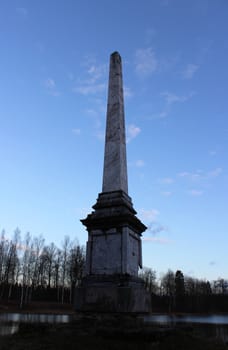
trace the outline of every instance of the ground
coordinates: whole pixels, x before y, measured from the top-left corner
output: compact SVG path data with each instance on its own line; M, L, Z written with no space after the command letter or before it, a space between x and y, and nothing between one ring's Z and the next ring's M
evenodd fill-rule
M87 329L73 324L53 326L47 325L30 325L21 325L19 333L12 336L0 337L0 350L45 350L74 350L94 350L98 349L111 350L183 350L227 350L228 346L217 341L213 340L203 339L198 337L187 330L181 330L168 332L160 336L155 332L154 334L140 333L124 333L111 330L107 332L101 329L94 334L94 332L87 332Z
M117 315L111 318L103 315L87 315L87 317L76 317L72 323L68 324L20 324L19 328L19 332L11 336L4 336L0 337L0 350L74 350L94 350L98 349L111 350L193 350L228 350L228 345L214 339L202 337L189 327L183 327L176 329L163 328L146 326L131 317L126 317L122 318ZM68 305L62 305L50 303L35 303L24 309L23 312L65 314L73 314L73 308ZM0 304L0 312L18 312L19 310L16 304Z

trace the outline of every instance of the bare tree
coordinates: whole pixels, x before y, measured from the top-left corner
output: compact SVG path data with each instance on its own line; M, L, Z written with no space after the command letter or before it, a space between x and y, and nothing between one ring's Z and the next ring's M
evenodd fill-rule
M71 248L71 244L69 236L65 236L62 245L62 259L61 263L62 267L62 278L61 282L62 286L62 292L61 299L62 305L64 302L64 294L65 286L67 271L67 264L68 260L69 252Z
M152 269L147 267L143 267L143 268L140 273L139 276L140 277L145 281L145 288L151 293L155 294L158 290L158 285L156 279L156 271Z

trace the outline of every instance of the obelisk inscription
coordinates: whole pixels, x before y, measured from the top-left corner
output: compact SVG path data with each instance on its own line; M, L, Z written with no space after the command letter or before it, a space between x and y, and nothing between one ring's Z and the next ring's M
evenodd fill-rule
M108 192L122 190L128 194L127 166L126 157L125 126L124 117L123 81L122 80L122 71L121 58L118 52L114 52L110 58L109 86L108 93L107 118L106 123L106 129L105 152L104 160L103 183L102 192Z

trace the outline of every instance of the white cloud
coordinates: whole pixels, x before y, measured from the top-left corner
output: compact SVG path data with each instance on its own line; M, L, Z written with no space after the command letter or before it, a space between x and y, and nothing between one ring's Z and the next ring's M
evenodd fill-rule
M147 232L149 232L154 235L156 235L162 232L167 231L168 231L168 227L165 226L157 222L154 221L152 222L148 225Z
M28 9L24 7L18 7L17 9L16 7L16 11L20 16L27 17L28 15Z
M144 167L145 166L145 162L143 160L139 159L140 160L137 160L135 164L137 168L138 167Z
M196 72L199 68L199 65L193 64L188 64L184 71L183 71L182 75L184 79L192 79L192 78Z
M217 168L207 173L207 177L210 178L214 178L219 176L222 172L222 168Z
M214 156L218 153L214 150L211 150L209 153L210 156Z
M106 87L105 80L107 68L107 64L97 64L95 57L86 57L83 63L84 71L85 72L82 72L84 75L83 79L79 78L77 82L77 85L73 88L73 92L75 92L84 95L95 95L104 91Z
M188 95L186 95L180 96L170 92L162 92L164 93L160 93L162 94L160 95L164 97L166 102L168 103L166 104L172 104L178 102L182 103L187 101L196 93L192 92Z
M52 78L48 78L44 81L44 85L48 93L53 96L59 96L60 94L60 93L57 89L57 87L54 79Z
M101 130L96 130L95 135L97 138L98 139L102 141L106 140L105 139L105 130L103 130L99 129Z
M194 172L187 172L185 171L178 174L178 178L179 177L185 178L192 181L198 181L205 180L218 177L222 172L222 168L219 167L207 172L201 171L203 170L198 170Z
M124 91L124 98L128 98L133 96L133 92L132 92L131 88L125 86L123 89Z
M159 211L155 209L146 210L144 209L140 209L139 212L139 214L142 219L142 220L149 221L153 221L151 222L155 221L155 220L159 214Z
M166 238L152 237L143 237L142 240L144 242L152 242L160 244L169 244L172 242Z
M190 180L193 181L202 180L200 179L205 178L205 174L204 176L201 170L199 170L193 173L189 172L182 172L177 175L180 177L185 178Z
M170 184L174 182L175 181L171 178L161 178L163 179L159 179L159 183L164 184Z
M56 83L55 83L54 79L50 78L47 78L45 81L45 86L50 89L52 89L56 87Z
M203 191L194 189L191 190L187 192L192 196L196 196L194 197L198 196L201 196L203 193Z
M96 94L104 91L105 89L105 84L101 83L99 84L83 85L73 88L73 91L77 93L79 93L83 95Z
M73 134L78 135L82 134L81 133L81 129L77 128L73 128L75 129L72 129Z
M127 131L126 129L127 138L126 136L127 143L131 141L133 139L138 136L138 135L141 131L142 130L138 127L132 124L131 124L127 126Z
M159 113L158 116L160 119L166 118L168 114L168 111L163 111Z
M128 166L131 166L140 168L145 166L145 164L144 160L140 159L137 160L132 162L130 162L129 161Z
M151 74L155 72L158 68L158 62L155 53L152 49L153 48L147 48L145 49L138 49L135 54L135 69L137 73L138 74L144 76L150 75Z
M87 81L88 84L92 84L96 83L96 82L104 77L106 70L106 65L97 65L93 64L88 67L87 72L89 76L88 80Z
M160 193L163 194L161 195L168 197L172 195L172 192L170 191L164 191Z

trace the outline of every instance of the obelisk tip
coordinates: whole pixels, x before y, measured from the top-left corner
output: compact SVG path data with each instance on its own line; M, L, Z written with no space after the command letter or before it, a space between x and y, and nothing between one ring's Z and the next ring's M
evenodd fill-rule
M114 51L111 55L111 57L114 57L112 58L117 57L121 59L121 57L118 51Z

